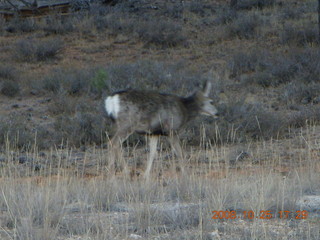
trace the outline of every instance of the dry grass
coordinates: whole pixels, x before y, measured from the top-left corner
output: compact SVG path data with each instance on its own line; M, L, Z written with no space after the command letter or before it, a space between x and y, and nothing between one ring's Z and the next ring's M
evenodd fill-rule
M57 149L50 152L38 152L36 148L22 154L27 161L20 161L22 158L8 142L2 156L0 205L2 209L0 239L133 239L133 233L145 239L212 239L211 234L219 234L220 239L283 239L290 232L290 239L319 239L319 218L310 217L305 220L296 220L291 216L286 220L280 218L247 220L242 217L243 211L270 211L273 215L282 210L291 211L301 210L296 203L299 198L305 195L320 193L320 182L319 127L310 126L305 129L291 134L288 139L259 142L247 146L231 145L213 146L206 142L205 147L191 149L187 146L187 168L184 174L174 172L174 160L166 148L159 148L159 159L155 162L152 180L146 183L141 176L119 174L111 177L103 164L108 158L108 153L105 149L90 148L83 152L64 149ZM143 149L126 147L123 154L131 169L136 169L138 161L145 163L147 153ZM212 211L232 211L236 211L240 219L212 219Z

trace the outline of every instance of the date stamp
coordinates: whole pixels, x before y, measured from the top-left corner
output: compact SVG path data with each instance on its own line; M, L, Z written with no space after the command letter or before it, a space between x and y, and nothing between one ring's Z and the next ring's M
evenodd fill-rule
M232 210L234 211L212 211L212 219L251 219L249 220L256 219L270 219L274 218L285 219L291 218L296 219L307 219L308 217L308 211L305 210L301 211L279 211L275 213L271 211L267 211L263 210L257 213L251 210L249 211L245 211L239 212Z

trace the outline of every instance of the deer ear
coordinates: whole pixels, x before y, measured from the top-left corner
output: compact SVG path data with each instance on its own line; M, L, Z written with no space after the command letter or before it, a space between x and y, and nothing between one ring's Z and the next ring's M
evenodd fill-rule
M206 81L205 86L204 84L203 92L204 96L208 97L210 93L212 85L213 84L209 81Z

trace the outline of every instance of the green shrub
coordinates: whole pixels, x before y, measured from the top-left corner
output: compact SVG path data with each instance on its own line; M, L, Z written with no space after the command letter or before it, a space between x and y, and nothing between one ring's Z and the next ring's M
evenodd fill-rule
M101 94L107 88L107 84L108 78L109 80L108 73L103 69L99 69L96 73L94 77L92 78L90 86L91 87L91 91L95 93Z

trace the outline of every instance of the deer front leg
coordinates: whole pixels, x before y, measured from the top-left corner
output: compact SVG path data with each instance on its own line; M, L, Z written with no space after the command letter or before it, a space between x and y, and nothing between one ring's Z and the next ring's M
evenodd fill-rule
M154 158L157 156L157 150L158 136L150 136L149 139L149 146L150 152L148 158L148 160L146 170L144 176L145 179L148 180L150 176L150 173L152 166Z
M178 158L179 160L179 164L182 171L184 170L184 156L178 135L174 133L170 135L169 140L171 147Z

